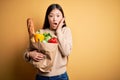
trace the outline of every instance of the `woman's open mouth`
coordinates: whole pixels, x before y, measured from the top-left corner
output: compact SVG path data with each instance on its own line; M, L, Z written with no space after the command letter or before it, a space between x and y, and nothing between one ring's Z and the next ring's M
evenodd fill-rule
M54 23L54 25L57 25L57 23Z
M57 26L58 24L57 23L53 23L53 26Z

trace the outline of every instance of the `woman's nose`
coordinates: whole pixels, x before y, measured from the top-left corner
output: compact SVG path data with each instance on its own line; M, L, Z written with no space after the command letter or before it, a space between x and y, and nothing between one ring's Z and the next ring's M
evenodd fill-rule
M53 20L56 21L57 19L57 17L54 17Z

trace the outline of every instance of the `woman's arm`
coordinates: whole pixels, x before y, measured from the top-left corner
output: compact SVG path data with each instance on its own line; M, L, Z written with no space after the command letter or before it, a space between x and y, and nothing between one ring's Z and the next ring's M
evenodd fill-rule
M68 56L70 54L72 47L72 36L70 28L66 27L62 28L61 30L57 31L57 35L59 43L59 47L61 51L63 56Z
M41 53L36 50L32 51L26 51L24 54L24 56L25 60L29 62L31 59L37 62L43 59L45 55Z

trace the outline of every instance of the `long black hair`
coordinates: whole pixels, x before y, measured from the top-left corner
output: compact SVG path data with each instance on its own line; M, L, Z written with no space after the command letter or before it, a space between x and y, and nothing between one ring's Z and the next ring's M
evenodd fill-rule
M45 17L44 26L43 24L43 29L51 28L50 27L50 25L48 20L48 16L52 10L56 8L57 9L61 11L63 17L64 17L64 13L62 7L58 4L51 4L47 9ZM66 22L64 20L64 25L61 27L65 27L66 26Z

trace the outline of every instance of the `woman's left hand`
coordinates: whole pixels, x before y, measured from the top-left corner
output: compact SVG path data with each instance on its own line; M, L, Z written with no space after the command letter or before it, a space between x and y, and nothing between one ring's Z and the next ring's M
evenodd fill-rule
M62 27L64 24L65 18L62 18L56 30L56 32L57 32L62 29Z

